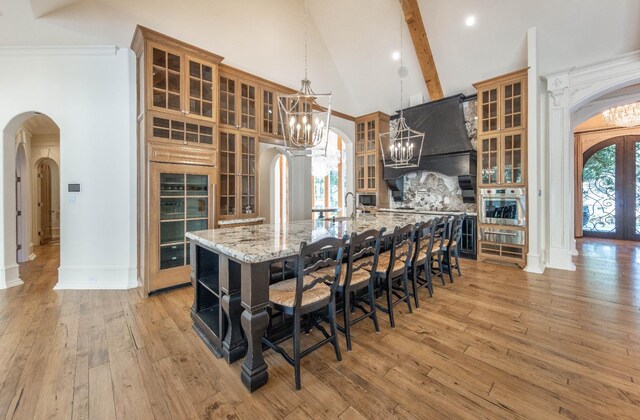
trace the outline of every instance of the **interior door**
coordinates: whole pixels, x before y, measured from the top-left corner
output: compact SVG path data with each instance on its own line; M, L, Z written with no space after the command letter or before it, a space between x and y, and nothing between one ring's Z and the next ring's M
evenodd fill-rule
M51 211L51 168L47 162L43 162L39 168L39 179L40 183L39 188L40 194L39 198L40 220L40 244L47 244L51 239L51 230L52 226Z
M583 182L582 187L583 207L582 211L584 236L628 240L640 240L640 136L620 136L600 143L587 150L583 156Z

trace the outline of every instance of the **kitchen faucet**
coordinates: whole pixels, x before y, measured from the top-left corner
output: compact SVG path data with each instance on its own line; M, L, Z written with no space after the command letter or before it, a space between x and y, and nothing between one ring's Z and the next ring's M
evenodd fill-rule
M352 213L350 217L355 220L357 211L356 198L355 194L352 192L347 192L344 197L345 207L346 209L347 203L347 198L350 194L353 198L353 208Z

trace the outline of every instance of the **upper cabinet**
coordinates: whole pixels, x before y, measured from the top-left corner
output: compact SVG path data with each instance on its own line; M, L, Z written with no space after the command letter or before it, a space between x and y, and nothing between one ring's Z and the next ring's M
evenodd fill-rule
M221 127L233 128L253 132L258 132L258 100L259 90L256 83L248 80L245 80L230 72L221 72L219 76L219 123Z
M388 189L383 178L383 172L382 157L378 140L380 134L389 130L389 116L379 112L356 118L355 124L356 130L355 135L356 139L355 150L355 182L356 192L362 194L375 194L377 198L376 202L378 206L388 203Z
M215 123L216 119L215 83L217 79L217 64L212 61L191 57L188 53L172 47L151 41L149 47L148 64L149 73L147 77L151 84L148 93L149 97L148 102L150 110L179 114Z
M475 84L478 92L478 130L480 135L490 133L522 129L526 127L527 70L524 70Z
M280 123L280 119L278 105L278 96L282 93L270 86L261 86L261 113L260 134L267 137L277 138L278 137L282 138L283 134L282 127Z
M478 128L479 132L478 143L478 185L482 187L519 187L526 186L526 137L527 69L475 84L478 91Z

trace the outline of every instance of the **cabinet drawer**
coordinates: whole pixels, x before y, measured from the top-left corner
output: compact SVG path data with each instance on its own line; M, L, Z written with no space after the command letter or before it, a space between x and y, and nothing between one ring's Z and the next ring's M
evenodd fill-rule
M183 243L178 245L174 245L162 246L160 249L160 270L176 267L184 266L184 247Z
M157 144L151 143L148 150L149 156L149 160L153 162L160 162L184 164L189 164L207 166L216 166L216 158L217 154L215 149L194 146L180 145Z

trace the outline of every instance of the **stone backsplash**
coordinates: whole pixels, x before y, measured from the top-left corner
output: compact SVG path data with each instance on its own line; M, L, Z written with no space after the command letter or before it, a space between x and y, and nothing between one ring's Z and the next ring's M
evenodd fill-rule
M404 196L402 202L392 202L393 208L404 207L411 207L418 210L435 211L448 211L477 212L477 207L475 203L463 203L462 192L456 176L447 176L439 173L424 171L422 172L412 173L404 176Z

